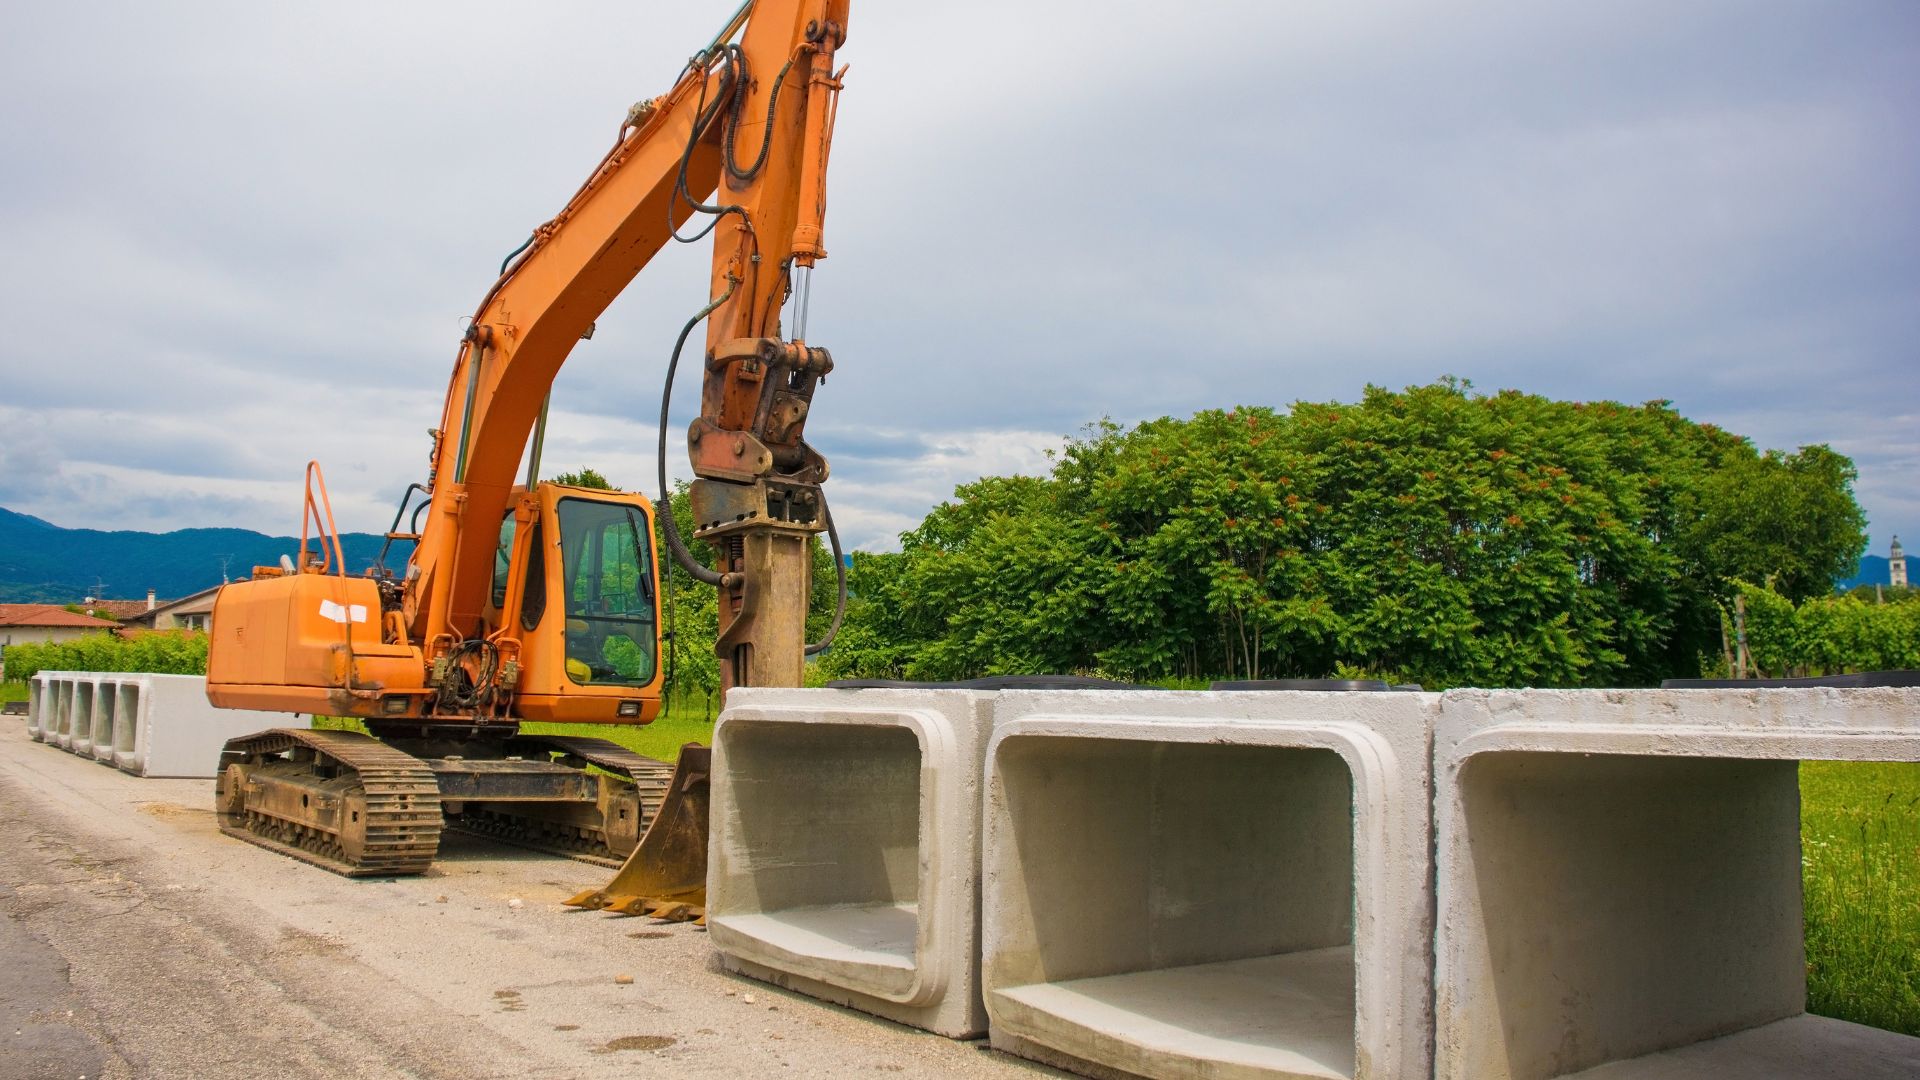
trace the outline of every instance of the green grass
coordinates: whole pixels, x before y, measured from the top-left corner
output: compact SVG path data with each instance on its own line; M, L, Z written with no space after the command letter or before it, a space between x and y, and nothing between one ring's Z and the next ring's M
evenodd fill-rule
M687 742L711 743L713 724L705 716L702 706L697 701L688 706L671 708L651 723L644 726L583 724L525 723L521 730L529 734L567 735L597 737L614 742L637 753L671 763L677 759L680 747ZM352 718L334 717L314 717L314 728L365 731L364 724Z
M1803 762L1801 769L1803 863L1809 1012L1920 1036L1920 763Z
M713 725L697 708L686 713L664 714L646 726L623 726L588 724L562 724L530 723L522 725L522 730L530 734L575 735L602 738L619 744L637 753L672 763L677 759L680 747L688 741L711 745Z
M29 699L29 693L25 681L10 681L8 682L0 682L0 702L24 701Z

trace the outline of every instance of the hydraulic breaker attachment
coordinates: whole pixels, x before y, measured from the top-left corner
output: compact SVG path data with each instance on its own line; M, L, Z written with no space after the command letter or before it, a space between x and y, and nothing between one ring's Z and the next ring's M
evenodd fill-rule
M709 796L710 748L696 743L683 745L666 795L644 836L606 887L581 893L564 902L568 905L590 910L612 910L664 920L704 922L705 916Z

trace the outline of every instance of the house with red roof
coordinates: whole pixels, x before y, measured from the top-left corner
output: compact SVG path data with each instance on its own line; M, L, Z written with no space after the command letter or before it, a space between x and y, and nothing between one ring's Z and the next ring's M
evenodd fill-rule
M114 630L119 624L111 619L94 617L70 611L59 605L45 604L0 604L0 647L15 644L67 641L91 633Z

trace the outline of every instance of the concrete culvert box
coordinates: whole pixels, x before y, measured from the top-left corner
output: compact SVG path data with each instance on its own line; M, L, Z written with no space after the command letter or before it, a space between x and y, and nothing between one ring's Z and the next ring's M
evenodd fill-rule
M1613 1080L1735 1076L1750 1080L1816 1077L1879 1080L1920 1076L1920 1039L1807 1014L1797 762L1802 759L1920 760L1920 690L1459 691L1444 696L1435 747L1438 878L1436 1076L1449 1080L1540 1080L1568 1076Z
M707 917L711 935L727 969L955 1038L985 1030L977 980L979 774L993 695L962 690L734 690L715 730Z
M113 763L115 727L120 684L114 681L103 679L96 683L90 736L91 755L96 761L109 765Z
M221 751L229 739L255 732L270 724L259 712L215 708L208 702L204 676L143 674L135 680L139 700L135 715L132 752L116 755L116 764L124 770L143 777L211 778L217 774ZM312 721L307 717L275 717L271 726L307 726Z
M52 673L47 691L53 695L52 715L46 741L52 745L64 748L70 743L73 706L76 688L73 680L64 673Z
M76 680L65 748L78 755L91 756L94 704L97 683L90 675Z
M45 673L37 673L28 683L29 698L27 728L30 739L34 741L46 741L53 697L50 691L49 681Z
M140 721L140 707L144 699L143 684L138 681L118 683L115 689L116 703L113 716L112 761L118 767L127 768L134 758L137 742L137 734Z
M1160 1077L1425 1078L1430 1063L1430 890L1428 752L1434 694L1230 693L1003 694L987 764L983 881L983 984L995 1047L1069 1068Z

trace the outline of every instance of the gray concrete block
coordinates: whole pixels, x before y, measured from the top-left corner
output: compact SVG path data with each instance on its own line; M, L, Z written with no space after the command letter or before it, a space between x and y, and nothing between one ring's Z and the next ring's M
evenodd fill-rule
M75 691L73 679L59 677L70 673L58 672L50 674L49 691L53 694L52 717L45 741L49 744L64 749L70 740L73 702Z
M91 757L93 740L94 706L99 677L91 673L79 673L74 676L74 693L71 718L62 747L77 755Z
M27 718L27 730L31 741L46 741L54 698L50 690L51 680L48 673L40 672L28 681L29 703Z
M116 708L120 700L120 682L115 679L103 677L95 681L90 729L90 749L88 755L96 761L110 766L114 764L114 733Z
M1908 688L1618 691L1455 691L1443 696L1434 747L1437 879L1435 1075L1443 1080L1537 1080L1574 1075L1611 1080L1736 1076L1749 1078L1826 1077L1871 1080L1920 1076L1920 1040L1806 1015L1797 764L1802 759L1920 760L1920 692Z
M976 1035L986 1028L978 987L978 882L981 761L992 722L991 694L962 690L735 689L716 726L712 769L707 920L711 939L728 969L953 1038Z
M138 678L118 680L115 687L116 700L110 748L110 761L125 771L140 772L138 734L149 695L149 684Z
M43 672L38 678L44 741L143 777L212 778L218 770L220 752L229 739L274 726L305 726L311 719L214 708L206 699L204 677L139 673Z
M207 701L204 676L154 674L123 677L122 687L135 687L134 713L115 731L115 762L122 770L144 777L209 778L217 774L221 752L227 740L271 727L308 727L311 717L216 708Z
M1003 692L987 757L983 839L983 984L993 1046L1092 1073L1179 1077L1421 1078L1430 1070L1431 986L1430 738L1436 695L1339 692L1083 692Z

